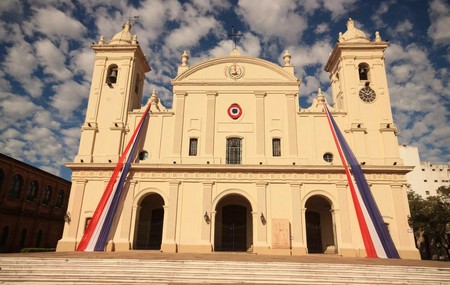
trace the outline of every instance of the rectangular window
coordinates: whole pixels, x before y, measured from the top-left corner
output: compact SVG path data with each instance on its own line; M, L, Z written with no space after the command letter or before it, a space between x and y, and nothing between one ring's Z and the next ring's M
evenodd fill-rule
M189 156L197 156L197 150L198 142L198 138L190 138L189 147Z
M279 138L273 138L272 140L273 156L276 157L282 156L281 155L281 139Z
M226 163L229 164L241 164L241 139L239 138L229 138L227 139L226 154Z

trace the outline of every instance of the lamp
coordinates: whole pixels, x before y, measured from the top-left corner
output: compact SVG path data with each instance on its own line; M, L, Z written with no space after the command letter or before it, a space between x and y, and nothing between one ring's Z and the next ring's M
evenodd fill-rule
M267 224L265 223L267 222L265 217L263 213L261 212L260 218L263 225Z
M205 221L205 222L209 224L210 222L210 217L209 217L207 212L206 211L203 217Z
M64 217L64 221L68 223L72 222L71 221L71 217L70 212L66 212L68 213L65 213Z

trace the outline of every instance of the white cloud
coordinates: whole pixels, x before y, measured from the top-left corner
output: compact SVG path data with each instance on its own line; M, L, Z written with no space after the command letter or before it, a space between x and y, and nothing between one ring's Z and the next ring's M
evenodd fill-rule
M171 32L169 36L165 40L167 47L173 50L178 50L193 47L198 45L201 38L205 37L210 31L218 26L217 22L214 18L208 17L200 17L193 19L188 23Z
M240 0L236 9L236 13L240 16L243 21L247 23L252 31L262 36L262 38L267 41L272 37L281 39L287 43L295 43L302 35L307 26L305 18L298 14L298 8L299 8L293 0L280 0L276 1L270 0Z
M49 40L41 40L35 43L36 53L37 57L40 61L40 65L44 67L44 72L51 75L56 79L61 81L66 80L72 77L72 74L70 70L66 68L65 63L66 56Z
M3 120L7 121L13 125L15 121L20 120L26 119L32 117L34 113L40 109L39 107L29 100L29 98L8 93L0 93L0 113Z
M407 37L412 37L413 35L413 24L407 19L403 21L398 23L397 26L391 29L388 29L388 34L392 37L402 37L403 39Z
M321 35L320 34L328 33L329 31L329 24L327 23L320 23L319 26L318 24L314 30L314 33Z
M431 24L428 30L428 36L437 44L441 44L448 45L450 42L450 4L442 0L434 0L430 2L429 13Z
M55 95L52 96L50 104L57 109L61 117L67 119L72 117L74 111L81 105L82 101L88 97L89 93L89 86L80 84L74 81L67 81L59 85L54 86L53 89L55 91Z
M79 21L74 19L61 11L50 6L48 7L35 9L35 14L34 18L29 23L27 27L28 31L32 30L36 30L42 33L48 37L52 39L59 39L60 37L64 37L79 40L84 40L83 36L86 31L86 28Z

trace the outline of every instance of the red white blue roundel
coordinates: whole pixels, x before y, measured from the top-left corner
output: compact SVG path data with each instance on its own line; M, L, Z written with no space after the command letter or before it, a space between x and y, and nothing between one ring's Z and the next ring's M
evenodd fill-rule
M233 119L238 119L242 114L242 110L240 106L238 104L234 103L233 104L232 103L228 109L228 115Z

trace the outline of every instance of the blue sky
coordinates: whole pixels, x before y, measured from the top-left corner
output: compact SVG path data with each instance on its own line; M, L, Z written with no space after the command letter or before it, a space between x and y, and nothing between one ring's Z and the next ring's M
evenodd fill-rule
M216 0L167 1L157 0L128 1L122 0L44 0L40 1L1 0L0 8L0 152L70 180L70 172L63 164L72 161L77 152L81 126L84 120L92 73L94 54L89 46L103 35L108 40L119 31L129 15L140 17L133 22L132 34L136 34L152 68L145 83L145 103L154 87L166 107L171 107L172 96L170 79L175 77L182 52L188 50L191 65L210 58L229 55L233 43L227 35L233 26L243 34L238 43L241 54L259 57L281 64L283 51L290 50L297 77L303 79L299 93L302 107L307 107L319 87L330 97L328 74L322 70L340 32L346 32L346 21L350 17L356 20L356 26L372 39L376 31L391 44L385 54L394 121L399 129L399 144L418 146L422 162L445 163L450 162L450 93L449 89L450 67L450 3L444 0L403 0L371 1L343 0L241 0L230 1Z

